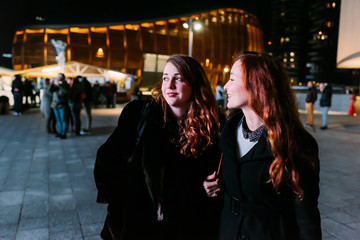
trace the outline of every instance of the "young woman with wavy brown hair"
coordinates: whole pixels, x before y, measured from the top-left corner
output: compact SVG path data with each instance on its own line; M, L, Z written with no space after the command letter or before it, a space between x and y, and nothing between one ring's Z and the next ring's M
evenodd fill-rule
M225 186L225 203L222 214L220 239L228 240L243 239L274 239L278 240L293 239L321 239L320 213L317 206L319 193L319 169L318 146L314 138L304 129L299 117L295 95L291 88L288 76L280 63L269 55L264 53L248 52L235 56L229 80L225 86L228 96L228 102L227 107L232 110L225 125L221 136L220 147L224 154L223 166L223 175ZM220 186L213 182L203 182L209 197L215 197L220 190Z
M133 101L126 105L120 116L117 127L108 140L99 148L94 171L98 192L98 202L108 203L108 211L104 227L101 235L103 239L145 239L170 240L174 239L213 240L218 239L218 233L221 209L221 201L208 198L202 184L206 177L219 167L220 151L218 144L220 136L220 119L226 120L217 105L210 84L202 67L195 59L184 55L173 55L168 59L164 69L161 83L153 91L153 100L139 100ZM129 165L126 160L132 154L137 138L137 129L138 123L142 118L143 106L150 102L149 112L146 117L146 125L140 141L140 173L136 180L129 182L125 176L132 173L128 173ZM134 196L127 194L129 188L135 190Z
M202 154L204 150L213 145L213 141L212 136L218 134L220 129L219 113L219 109L216 105L216 101L212 89L205 73L202 67L195 59L182 55L174 55L169 58L167 62L175 68L178 73L176 81L181 81L191 89L190 96L186 107L178 113L176 109L180 109L175 101L177 96L174 97L170 95L174 92L172 84L166 71L163 77L163 81L153 89L153 97L162 105L164 112L164 121L167 122L168 114L176 115L177 121L179 125L179 139L176 140L180 146L180 150L183 155L196 157Z

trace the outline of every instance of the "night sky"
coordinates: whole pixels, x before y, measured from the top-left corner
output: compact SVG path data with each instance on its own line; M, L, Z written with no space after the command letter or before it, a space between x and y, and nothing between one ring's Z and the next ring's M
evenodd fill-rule
M149 0L145 2L133 0L124 1L120 0L101 0L94 3L88 0L60 0L56 1L50 0L2 0L0 4L1 8L0 21L0 66L5 64L1 64L5 59L1 56L5 53L11 53L11 46L15 30L24 26L54 24L108 23L112 23L139 20L154 19L183 15L225 7L234 7L243 9L251 12L259 17L264 29L264 35L265 41L268 36L270 26L271 8L271 0L209 0L205 1L187 0Z

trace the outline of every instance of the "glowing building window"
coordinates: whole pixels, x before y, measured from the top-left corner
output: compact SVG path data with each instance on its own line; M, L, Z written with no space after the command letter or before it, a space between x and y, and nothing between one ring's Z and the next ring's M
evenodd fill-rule
M209 26L209 19L205 19L204 24L206 25L204 26Z
M179 31L178 26L176 23L169 23L168 30L169 28L169 34L170 36L174 36L174 37L178 36Z
M290 56L293 57L295 56L295 53L294 52L290 52Z
M233 19L231 14L229 14L228 17L228 21L231 25Z
M225 23L225 16L221 15L220 17L220 21L221 23Z

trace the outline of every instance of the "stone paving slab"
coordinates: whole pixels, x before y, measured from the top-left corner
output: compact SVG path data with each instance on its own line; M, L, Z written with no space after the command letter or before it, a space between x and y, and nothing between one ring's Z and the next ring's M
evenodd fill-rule
M5 115L0 115L0 240L30 240L55 239L94 240L100 239L99 234L102 228L106 212L106 206L96 203L96 189L93 177L93 170L96 152L100 146L109 136L117 124L118 117L122 109L123 105L113 109L93 109L93 129L90 135L82 136L70 136L63 141L45 132L45 122L38 109L32 109L21 116ZM315 119L316 128L308 130L318 141L321 161L319 209L322 215L323 240L356 240L360 238L360 118L341 115L329 115L329 129L324 131L320 130L320 115L316 114ZM301 112L301 119L305 121L305 114ZM82 112L82 122L86 121Z

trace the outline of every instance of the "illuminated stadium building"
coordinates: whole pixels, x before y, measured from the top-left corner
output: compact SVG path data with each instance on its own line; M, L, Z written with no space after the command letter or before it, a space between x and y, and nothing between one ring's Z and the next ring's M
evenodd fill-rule
M60 40L67 43L66 52L66 62L75 61L103 68L115 70L136 75L141 79L143 84L149 85L160 79L158 75L162 72L165 61L169 55L178 53L189 54L189 19L192 19L193 27L192 56L202 64L213 84L225 77L233 55L237 51L247 50L252 51L263 51L263 33L259 20L255 15L240 9L226 8L180 17L167 19L120 23L116 24L106 24L55 26L35 26L17 31L14 38L12 53L14 70L20 70L53 64L56 64L56 51L50 39ZM196 29L196 23L201 23L201 29Z

